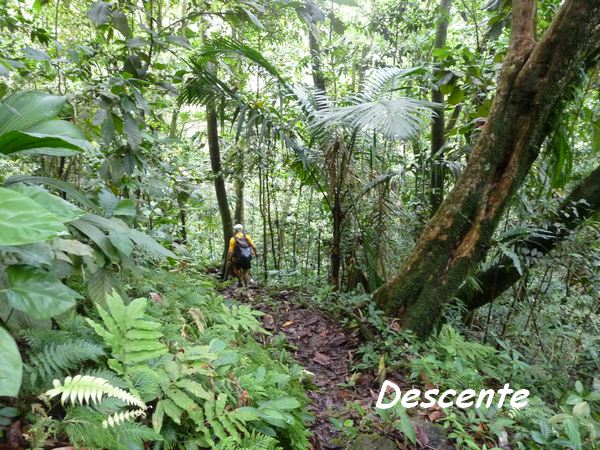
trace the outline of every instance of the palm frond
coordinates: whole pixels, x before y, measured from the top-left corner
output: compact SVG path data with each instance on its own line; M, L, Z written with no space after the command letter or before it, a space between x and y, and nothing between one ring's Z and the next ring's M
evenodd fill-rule
M423 101L405 97L394 99L368 102L364 102L342 107L334 107L327 110L319 111L313 125L318 128L330 125L340 125L367 132L372 131L379 131L388 139L405 140L415 136L427 125L434 113L431 108L435 105L430 102Z
M275 66L268 61L259 51L237 40L226 37L221 37L207 42L207 43L196 57L196 61L203 62L213 59L218 56L233 55L241 56L253 62L267 71L271 75L279 80L284 85L288 85Z
M220 97L225 96L231 98L236 98L235 92L229 86L208 70L207 66L199 61L190 61L190 65L192 69L193 76L187 79L179 94L178 101L181 104L193 104L191 105L206 104L208 101L215 100Z
M405 69L391 68L385 68L374 71L363 83L361 92L350 98L346 106L332 106L328 104L315 112L315 119L312 125L316 130L334 126L343 126L351 129L367 132L375 131L380 132L388 139L406 140L414 136L425 127L435 113L432 109L441 106L435 103L406 97L395 97L393 93L398 90L399 84L408 76L424 72L422 68Z
M389 95L399 88L400 83L404 82L406 78L413 75L426 73L426 69L421 67L403 69L387 67L389 68L381 68L374 71L367 77L363 80L360 91L357 97L364 102L369 102L378 99L383 95Z
M207 42L201 51L188 60L188 64L192 70L193 76L187 80L179 96L179 103L198 104L203 104L220 96L236 99L236 91L231 88L208 69L208 63L216 60L217 57L230 56L239 56L252 62L265 70L278 81L278 86L288 93L292 93L291 87L287 83L274 65L269 62L259 51L234 39L226 37L221 37Z

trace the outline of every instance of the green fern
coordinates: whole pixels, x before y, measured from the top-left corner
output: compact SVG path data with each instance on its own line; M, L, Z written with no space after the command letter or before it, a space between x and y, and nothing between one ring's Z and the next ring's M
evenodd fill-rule
M129 405L136 406L141 409L147 409L143 401L134 395L120 388L113 386L105 379L84 375L77 375L73 377L66 377L63 384L58 380L53 381L54 388L44 393L44 396L51 398L61 395L61 404L68 400L74 404L99 403L105 396L119 399Z
M237 442L231 437L218 443L212 450L280 450L283 448L278 445L278 441L273 437L258 433L252 432L253 433L244 438L241 442Z
M29 363L26 369L30 375L31 383L34 387L39 379L48 379L63 375L69 370L76 368L84 361L97 361L104 353L102 347L93 343L83 340L76 340L74 341L47 345L37 352L31 355Z
M108 369L104 368L97 368L95 369L90 369L79 373L80 375L84 375L91 376L95 378L102 378L106 380L113 386L118 387L124 389L128 388L128 384L124 380L118 376L112 371Z
M104 428L101 423L105 416L86 407L76 407L69 409L64 421L64 428L69 440L75 447L92 448L104 448L118 450L126 450L126 446L120 442L116 430L112 428Z
M496 354L496 350L492 347L483 345L476 342L467 341L452 327L448 325L444 325L440 331L436 339L436 345L445 351L449 356L458 356L461 358L472 361L484 360Z
M126 422L118 424L113 427L104 427L102 423L105 420L104 415L84 406L77 406L79 407L70 408L64 421L65 429L70 441L76 446L90 448L105 448L113 450L126 450L129 448L142 448L146 442L155 442L159 443L163 440L162 436L156 433L150 428L140 423Z
M145 313L147 300L143 298L136 299L125 305L118 293L114 292L106 298L108 311L98 304L96 306L104 326L97 323L90 319L86 319L111 350L114 359L109 360L109 366L119 374L124 374L129 368L159 357L167 352L166 346L159 339L164 335L157 330L162 327L160 323L149 320Z
M26 342L31 352L41 352L46 346L54 344L61 344L69 341L69 333L63 330L45 329L37 329L31 328L22 331L20 334L21 338Z
M145 413L143 409L135 409L137 410L124 411L118 412L111 415L101 423L104 428L114 427L125 422L133 421L135 419L139 417L145 417Z

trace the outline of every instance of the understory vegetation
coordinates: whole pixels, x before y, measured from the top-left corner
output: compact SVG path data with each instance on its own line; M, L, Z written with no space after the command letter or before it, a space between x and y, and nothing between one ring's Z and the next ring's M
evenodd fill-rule
M600 449L600 8L597 0L214 0L116 0L9 0L0 2L0 449L122 449L317 450L328 449ZM496 389L505 385L531 391L526 408L374 408L379 389L386 379L403 389ZM238 223L257 245L249 287L239 287L228 246Z

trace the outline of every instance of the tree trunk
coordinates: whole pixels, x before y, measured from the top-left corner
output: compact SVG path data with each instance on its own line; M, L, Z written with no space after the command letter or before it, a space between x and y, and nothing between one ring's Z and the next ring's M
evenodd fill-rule
M264 159L262 150L261 149L259 164L258 163L259 198L259 206L262 223L262 238L263 240L262 257L264 280L266 284L268 277L268 245L266 205L264 181L263 169Z
M535 0L520 0L513 3L512 37L488 120L473 150L463 174L426 227L399 273L374 293L374 299L386 312L398 314L404 326L413 330L423 339L430 334L441 315L443 306L452 299L469 273L485 256L495 229L508 201L520 186L538 154L542 143L552 125L552 115L560 110L559 103L567 85L574 79L586 57L600 46L600 4L595 0L566 0L539 43L535 43Z
M321 53L319 44L316 37L313 35L313 31L309 26L309 49L311 57L312 74L314 86L316 89L322 93L326 93L326 87L324 75L322 70L321 59Z
M516 254L531 254L531 251L536 250L537 254L531 265L550 251L569 236L571 232L585 219L600 211L600 167L598 167L562 202L558 211L545 220L550 224L547 236L526 238L515 249ZM458 291L457 297L464 301L466 306L471 310L488 304L504 292L520 279L521 275L509 256L503 256L499 262L486 270L479 272L475 276L481 284L481 292L471 292L463 288Z
M343 214L340 196L336 188L333 198L333 209L332 213L333 223L333 231L330 255L331 268L330 269L330 281L335 291L339 290L341 283L341 249L342 227Z
M222 224L224 249L223 250L223 276L225 276L226 262L226 257L232 232L233 225L226 192L225 181L222 173L217 116L216 104L211 98L206 105L207 138L210 157L211 166L217 201Z
M180 226L181 239L183 244L187 244L187 217L185 207L185 201L189 196L185 194L177 191L175 193L179 210Z
M244 159L244 152L242 149L239 153L237 164L235 177L234 182L236 197L235 210L234 214L235 222L240 224L244 223Z
M439 207L444 197L444 159L443 148L445 141L444 95L441 90L441 87L434 87L432 94L432 102L441 103L440 107L435 109L436 114L433 118L431 126L431 151L430 162L431 166L430 193L431 214L432 216ZM446 44L449 22L450 9L452 4L452 0L441 0L439 8L439 18L437 24L434 49L443 48Z

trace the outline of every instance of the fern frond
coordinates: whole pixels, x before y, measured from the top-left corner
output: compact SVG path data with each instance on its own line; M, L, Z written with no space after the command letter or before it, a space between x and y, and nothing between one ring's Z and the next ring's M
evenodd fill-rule
M77 375L74 377L66 377L63 384L57 379L53 381L54 388L48 391L44 394L50 398L61 395L61 404L68 400L74 404L99 403L105 396L119 399L130 405L136 406L142 409L146 409L146 406L142 400L127 391L111 385L107 380L85 375Z
M68 341L69 336L68 332L62 330L46 329L35 329L31 328L21 331L20 335L27 344L31 352L38 352L43 350L46 346L54 344L61 344Z
M82 339L90 341L96 338L94 331L90 328L85 319L85 317L79 315L75 315L63 319L58 322L60 330L66 332L71 339Z
M104 448L114 450L127 450L126 446L119 442L117 429L113 428L103 428L101 422L105 416L86 407L77 407L68 409L67 416L64 420L66 432L70 442L72 442L76 448Z
M126 437L130 441L134 441L139 443L141 448L145 442L150 442L155 441L159 442L163 441L163 437L144 424L133 422L125 422L115 428L120 436Z
M444 325L440 331L436 339L438 346L446 351L449 355L453 356L456 355L464 359L473 361L484 360L492 357L497 353L495 349L489 346L483 345L479 343L465 340L461 334L452 327L448 325Z
M225 440L219 442L213 450L282 450L276 438L259 433L253 431L250 435L246 436L241 442L237 442L233 437L229 437Z
M145 443L154 442L158 443L163 441L163 437L145 425L133 422L122 422L114 426L103 427L102 423L106 415L93 410L88 407L79 406L68 409L67 416L64 420L66 431L70 441L78 448L104 448L114 450L126 450L130 448L143 448Z
M95 378L102 378L108 381L108 383L114 386L124 389L128 387L128 385L123 379L118 376L112 371L108 369L100 368L96 368L83 371L78 374L83 375L91 376Z
M146 299L142 298L135 299L126 305L118 294L114 292L106 298L108 310L96 303L96 307L104 325L102 325L90 319L86 320L112 351L112 356L123 366L118 370L126 370L128 366L132 366L161 356L168 351L166 347L159 339L164 335L158 330L162 325L158 322L150 321L145 312L147 305Z
M141 416L145 418L145 413L144 409L138 409L134 410L119 412L115 413L102 422L103 428L114 427L124 422L131 421Z
M102 347L88 341L82 340L76 340L76 341L47 345L40 351L31 355L27 370L30 372L33 384L37 378L49 378L64 374L67 370L74 369L84 361L95 361L105 354Z

